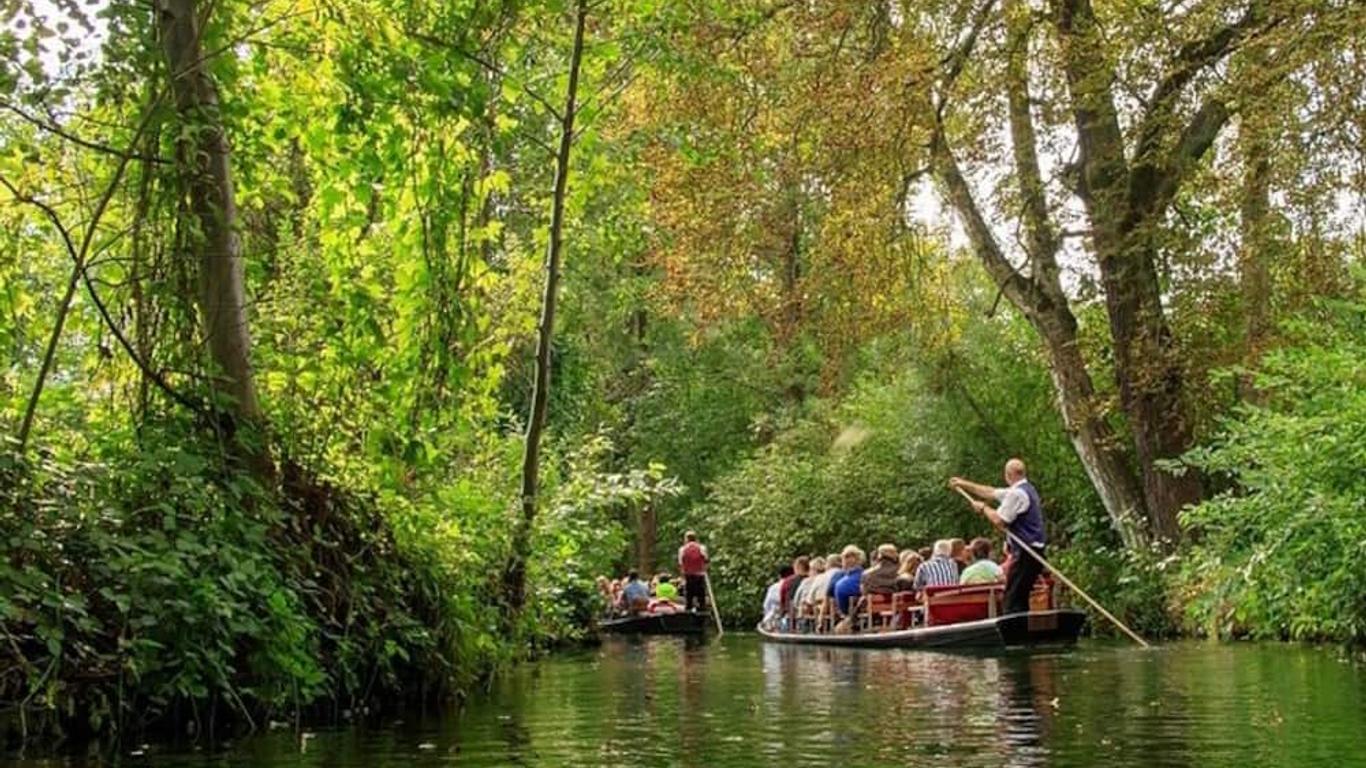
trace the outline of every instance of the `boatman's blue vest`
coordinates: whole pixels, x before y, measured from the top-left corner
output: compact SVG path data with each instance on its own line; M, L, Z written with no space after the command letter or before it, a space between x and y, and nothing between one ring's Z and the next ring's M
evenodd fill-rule
M1010 532L1027 544L1043 544L1045 540L1044 522L1042 512L1040 496L1030 482L1025 480L1018 487L1024 491L1029 501L1029 505L1026 511L1016 517L1008 526Z

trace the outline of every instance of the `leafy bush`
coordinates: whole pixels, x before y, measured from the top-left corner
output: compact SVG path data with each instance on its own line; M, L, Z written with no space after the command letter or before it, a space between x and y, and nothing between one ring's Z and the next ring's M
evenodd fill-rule
M607 435L588 435L579 447L568 455L549 504L539 517L533 547L535 556L529 566L529 582L534 592L530 610L524 614L522 633L533 644L557 643L580 638L602 609L593 581L596 575L612 573L621 554L629 549L623 516L645 504L655 504L678 495L682 489L673 478L666 476L662 465L654 464L625 472L606 471L615 447Z
M1076 537L1064 547L1055 548L1050 555L1049 560L1111 613L1140 635L1151 638L1174 635L1178 628L1169 599L1172 566L1176 559L1156 549L1133 550ZM1090 613L1090 632L1099 635L1118 635L1121 631L1079 597L1068 597L1069 603Z
M1244 405L1226 422L1218 439L1187 457L1190 464L1228 479L1232 489L1188 511L1183 518L1191 539L1177 593L1189 629L1215 635L1360 641L1366 638L1366 517L1361 504L1366 492L1366 310L1360 296L1354 301L1323 304L1317 312L1288 327L1291 343L1267 356L1255 381L1265 403Z
M10 450L0 456L0 535L6 543L6 557L0 561L0 618L6 674L0 678L0 700L16 705L22 730L100 731L159 725L208 725L216 711L246 722L297 716L325 705L332 711L355 709L375 698L418 690L458 693L512 651L494 638L498 613L484 572L445 504L478 507L480 496L472 488L455 488L426 500L379 499L341 490L286 462L279 493L265 493L223 463L220 453L172 424L140 434L112 432L94 441L85 460L63 455L22 462Z

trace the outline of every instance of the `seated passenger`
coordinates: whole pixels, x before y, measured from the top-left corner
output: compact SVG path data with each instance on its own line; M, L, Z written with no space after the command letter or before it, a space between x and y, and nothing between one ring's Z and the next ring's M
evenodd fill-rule
M902 553L896 581L896 592L911 592L915 591L914 585L916 572L923 560L916 550L908 549Z
M961 538L950 539L951 549L950 557L954 562L957 567L960 578L963 571L971 563L967 543Z
M931 559L922 563L917 570L913 584L915 591L920 591L927 587L933 586L954 585L958 584L958 569L956 564L950 557L952 549L950 541L946 539L935 542Z
M991 559L992 544L988 539L979 537L973 540L970 549L974 561L963 572L960 578L960 584L977 584L997 582L1003 580L1003 572L1000 566Z
M647 610L650 602L650 594L648 586L640 581L638 572L632 569L628 574L626 583L622 591L622 597L623 609L628 612L635 613Z
M873 566L864 572L861 579L861 589L863 594L893 594L896 590L896 585L899 561L897 548L891 544L882 544L877 549Z
M783 580L779 598L780 602L779 613L785 618L793 616L793 598L801 584L808 578L809 570L809 559L805 556L800 556L793 560L792 568L793 572L791 576Z
M832 561L828 559L827 564L828 572L830 575L825 587L825 597L827 601L833 604L834 602L836 586L845 574L844 554L835 554Z
M843 615L848 615L854 610L861 595L861 579L864 571L865 553L859 548L853 545L849 545L843 551L841 556L844 568L840 577L834 588L834 596L838 612Z
M841 556L837 553L831 553L825 557L826 569L812 585L809 598L819 616L824 609L829 605L833 606L833 585L842 574L841 563Z
M662 573L657 575L657 585L655 591L655 597L660 600L670 602L677 602L679 594L677 587L671 581L671 576L667 573Z
M767 590L763 602L763 609L764 613L762 623L766 626L773 627L780 614L780 608L781 592L783 581L792 575L794 569L789 565L784 565L779 571L779 580L770 585Z
M793 602L797 616L808 615L814 615L815 604L814 591L818 584L822 583L822 578L826 571L826 561L824 557L817 556L809 562L809 575L801 584L794 595Z

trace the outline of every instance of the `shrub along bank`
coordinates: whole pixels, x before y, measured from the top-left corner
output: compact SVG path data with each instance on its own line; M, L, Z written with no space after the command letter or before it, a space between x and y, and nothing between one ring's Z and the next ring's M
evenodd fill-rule
M111 431L84 447L82 461L50 454L20 462L12 451L0 457L0 533L8 555L0 560L1 698L6 707L4 726L9 741L55 736L136 738L145 731L223 735L233 727L263 727L270 721L345 717L407 698L460 699L499 666L582 633L591 598L591 578L625 543L614 505L653 491L648 475L604 478L593 469L605 447L596 443L565 460L579 471L578 480L554 488L554 504L536 533L532 604L514 624L501 608L498 575L506 555L506 499L487 492L477 476L414 494L358 490L284 462L278 489L266 491L224 463L222 453L178 424L147 425L140 434Z

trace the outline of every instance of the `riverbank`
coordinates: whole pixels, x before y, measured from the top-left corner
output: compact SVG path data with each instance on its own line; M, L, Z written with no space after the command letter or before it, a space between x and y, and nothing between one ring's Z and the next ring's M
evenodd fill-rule
M26 461L0 452L0 538L7 546L0 563L0 742L8 748L55 743L129 744L171 736L224 734L265 729L272 722L338 722L366 710L382 711L405 703L456 704L486 683L495 671L580 635L588 614L589 585L564 572L536 568L532 602L515 622L504 612L497 584L484 571L507 557L506 537L498 534L498 498L480 496L472 485L399 495L365 491L361 479L343 484L286 461L274 488L264 489L228 465L213 443L165 426L103 436L86 447L82 462L54 455ZM538 546L576 547L587 538L574 530L548 525ZM451 517L452 503L464 503L458 518Z

